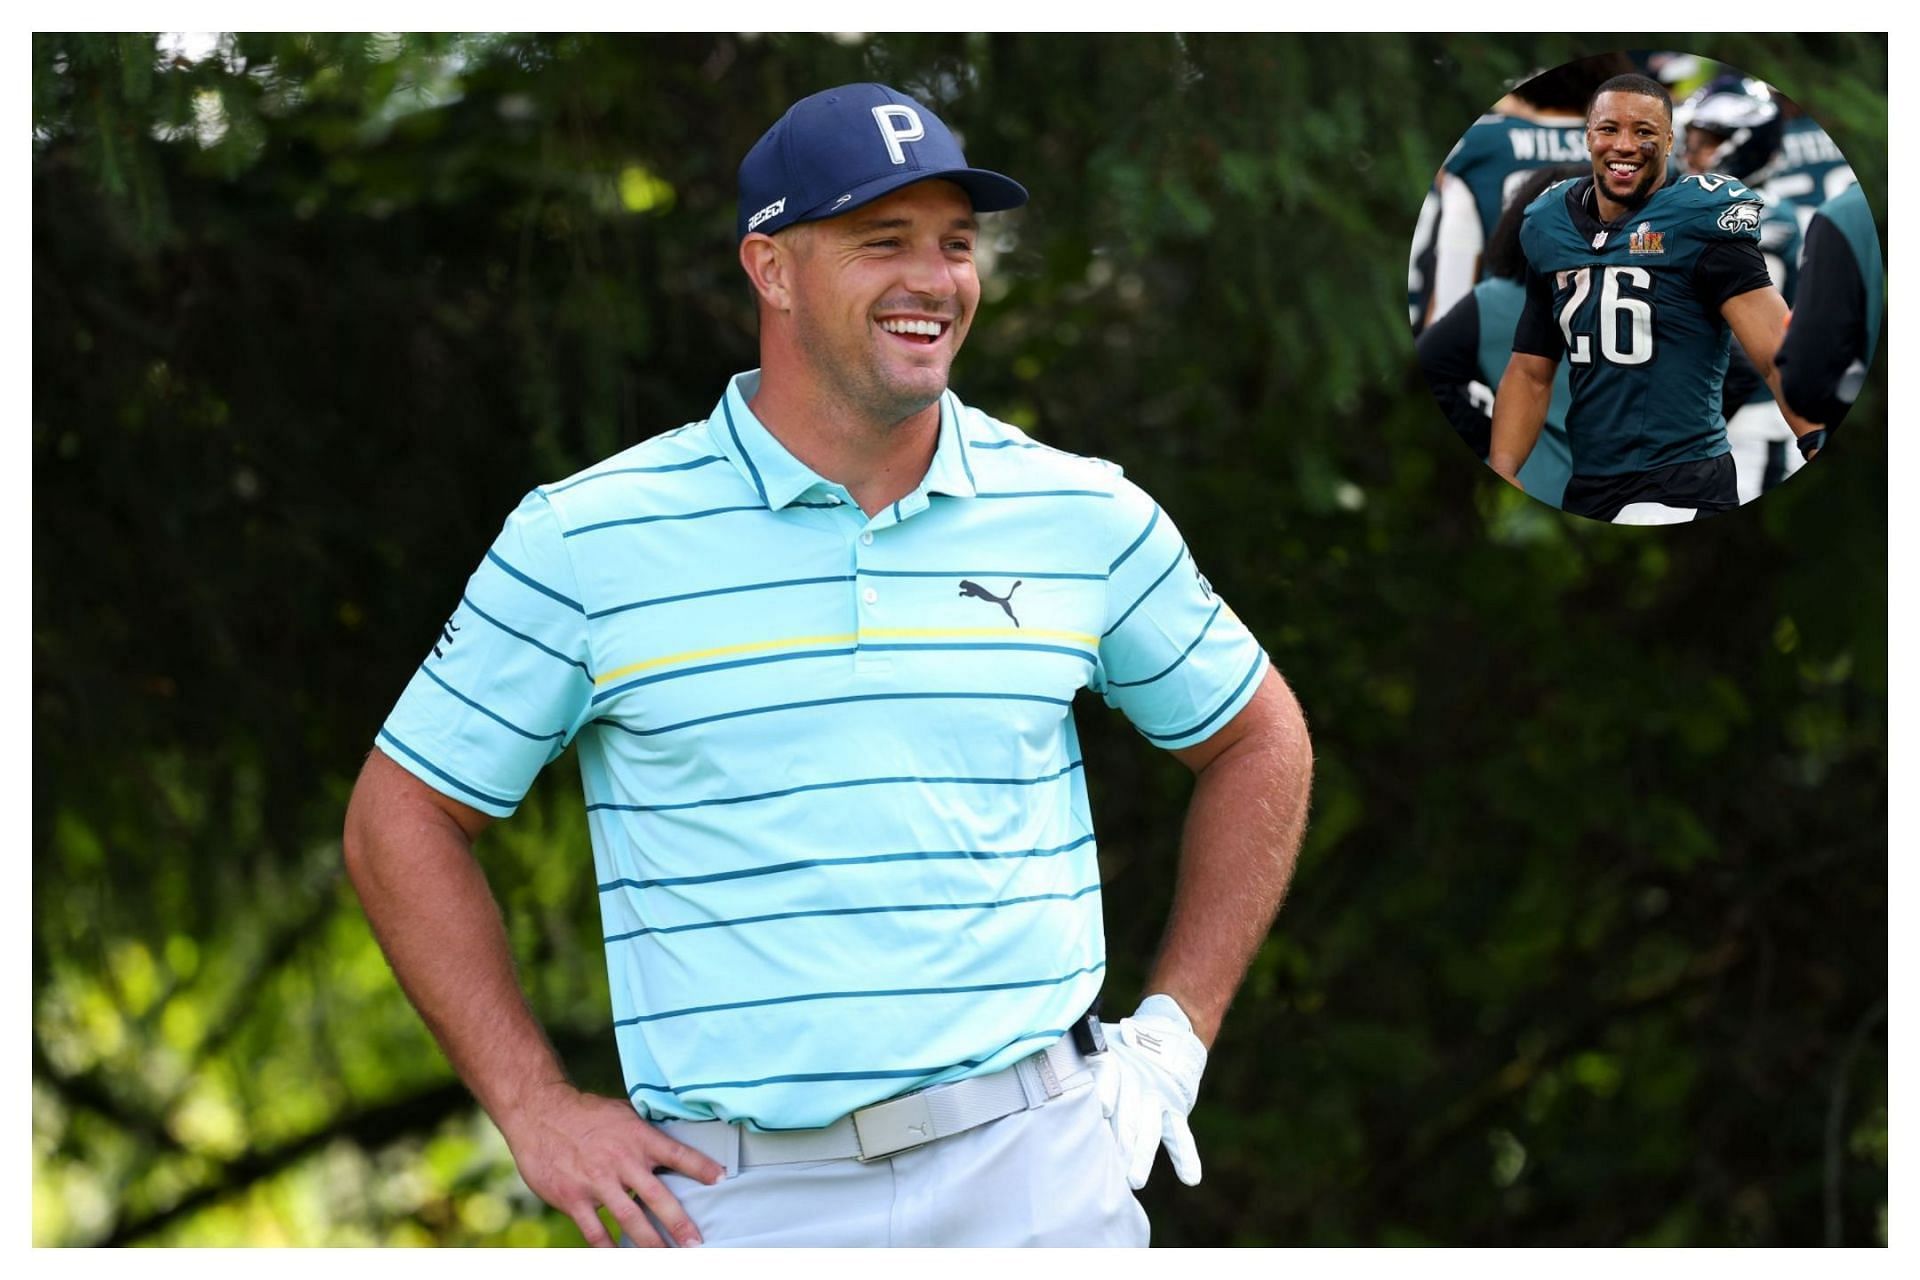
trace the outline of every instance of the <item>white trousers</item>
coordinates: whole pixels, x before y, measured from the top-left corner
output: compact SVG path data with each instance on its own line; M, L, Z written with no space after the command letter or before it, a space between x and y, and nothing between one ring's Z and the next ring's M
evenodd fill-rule
M869 1164L847 1159L748 1167L710 1187L671 1171L659 1174L701 1232L707 1247L1146 1247L1150 1235L1147 1217L1128 1186L1123 1159L1093 1088L1080 1086L1043 1105Z
M1771 446L1783 445L1784 468L1782 479L1792 476L1805 462L1798 449L1792 429L1786 421L1776 402L1769 400L1743 406L1727 421L1727 432L1736 468L1739 501L1743 504L1753 501L1762 494Z

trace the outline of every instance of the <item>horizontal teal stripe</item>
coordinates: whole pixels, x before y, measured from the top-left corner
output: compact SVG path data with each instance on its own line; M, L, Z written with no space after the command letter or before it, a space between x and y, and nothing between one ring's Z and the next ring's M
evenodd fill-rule
M1103 490L1075 489L984 492L975 495L981 498L1020 498L1078 496L1112 499L1113 493Z
M1103 581L1107 575L1099 573L1055 572L1041 572L1026 570L921 570L917 571L868 569L862 568L859 575L865 577L920 578L1008 578L1028 580L1074 580Z
M1005 440L966 440L968 446L981 449L1025 448L1035 449L1049 447L1036 442L1023 441L1009 439Z
M907 643L893 644L863 644L857 647L859 652L996 650L1046 652L1079 658L1092 664L1097 661L1091 652L1081 649L1035 643L1004 642L957 642L920 644Z
M423 663L420 669L423 674L456 699L517 734L534 741L555 741L565 737L565 730L544 734L536 734L508 720L482 704L455 689Z
M574 610L584 614L584 607L578 602L546 586L514 567L489 548L486 558L513 578L537 591Z
M1155 682L1169 674L1180 666L1205 637L1216 619L1221 614L1223 602L1216 602L1215 606L1195 639L1166 667L1154 675L1140 680L1130 681L1109 681L1109 688L1137 687Z
M994 1054L938 1066L861 1071L798 1073L744 1080L696 1082L680 1086L646 1083L632 1085L627 1092L629 1097L643 1090L675 1095L698 1090L720 1088L750 1088L782 1083L802 1083L931 1077L956 1067L971 1068L990 1060ZM1028 1033L1010 1040L1002 1049L1036 1039L1055 1039L1067 1033L1066 1027Z
M979 692L919 692L844 696L762 706L706 716L648 729L637 729L603 717L593 723L609 725L636 737L654 736L727 720L783 711L875 701L956 700L1000 700L1040 702L1065 707L1071 705L1071 700L1054 698L1041 695Z
M689 676L765 664L831 656L849 656L857 652L853 647L822 650L812 650L748 658L679 669L638 678L612 687L593 696L592 703L596 705L619 694L638 687Z
M403 743L383 727L379 732L379 737L384 739L409 758L462 792L505 809L514 809L515 801L491 795L473 788L442 769Z
M636 1084L628 1089L629 1098L643 1090L662 1093L677 1094L700 1089L757 1087L777 1083L816 1083L879 1079L925 1078L951 1068L925 1067L884 1070L800 1073L749 1080L700 1082L677 1087L647 1083ZM971 1060L951 1065L969 1067L978 1065L978 1061Z
M695 511L634 517L605 521L563 531L563 537L570 538L586 533L616 527L670 521L696 520L722 514L765 510L761 505L744 505L714 508Z
M574 667L590 679L591 673L586 665L547 645L538 640L511 627L482 610L468 597L463 595L461 602L473 613L505 633L524 642L542 652Z
M1083 761L1076 760L1059 771L1033 778L894 775L808 784L766 792L655 805L588 803L587 811L636 812L664 812L782 798L810 792L865 786L899 784L945 784L1011 786L1037 785L1057 780L1082 767Z
M627 611L711 597L798 586L817 585L854 581L854 575L843 575L770 581L682 593L668 596L646 599L603 609L588 614L589 619L598 619Z
M940 996L1035 988L1062 984L1106 967L1103 961L1096 965L1082 968L1058 977L949 987L908 988L827 992L811 992L794 995L690 1007L614 1020L615 1028L655 1022L678 1017L824 1000Z
M914 851L803 860L694 875L638 880L623 878L597 885L598 892L604 893L617 889L647 889L656 887L711 883L758 877L817 867L869 865L911 861L971 860L986 861L1056 856L1088 844L1095 838L1088 834L1064 845L1016 851L941 850L937 851Z
M1149 586L1122 614L1118 620L1102 633L1102 638L1112 635L1126 620L1153 592L1172 572L1186 555L1186 548L1181 545L1173 560Z
M1162 510L1156 505L1148 522L1143 530L1135 539L1109 566L1108 572L1109 576L1119 568L1146 540L1156 526Z
M1239 696L1261 668L1266 655L1261 652L1256 654L1254 663L1232 692L1206 717L1190 727L1173 733L1159 734L1142 731L1143 736L1155 741L1168 741L1184 737L1204 729L1222 714Z
M609 944L654 935L663 935L805 918L964 910L992 910L1044 901L1073 901L1102 888L1097 882L1071 893L1052 893L976 902L903 904L794 911L712 921L701 921L683 925L650 927L603 937L603 943Z
M686 462L656 466L617 468L586 475L545 489L544 493L549 496L564 492L587 482L622 474L658 474L692 470L725 460L722 455L708 455Z

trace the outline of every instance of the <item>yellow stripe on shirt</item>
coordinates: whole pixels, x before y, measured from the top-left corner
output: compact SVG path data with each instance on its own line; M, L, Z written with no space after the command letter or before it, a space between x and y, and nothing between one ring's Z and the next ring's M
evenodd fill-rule
M861 640L892 639L1037 639L1067 640L1093 647L1098 645L1098 636L1066 629L976 628L870 628L856 633L792 637L691 650L645 660L614 669L597 677L596 687L643 671L701 659L815 646L856 643Z

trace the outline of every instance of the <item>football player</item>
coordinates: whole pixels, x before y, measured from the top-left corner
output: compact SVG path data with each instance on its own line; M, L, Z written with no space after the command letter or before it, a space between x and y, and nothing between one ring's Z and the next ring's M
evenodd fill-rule
M1552 186L1527 208L1521 238L1528 265L1528 299L1495 401L1489 463L1513 484L1540 436L1561 356L1570 364L1571 403L1567 421L1573 473L1563 496L1563 510L1617 523L1673 523L1737 507L1738 492L1720 403L1731 331L1776 396L1780 385L1772 362L1785 327L1787 307L1767 272L1758 244L1763 207L1751 189L1730 178L1707 174L1670 179L1669 162L1674 140L1672 103L1663 86L1645 76L1625 74L1602 83L1589 105L1585 135L1593 175ZM1815 424L1792 420L1796 436Z
M1683 138L1685 168L1689 174L1714 174L1734 178L1754 191L1761 202L1760 249L1772 281L1790 308L1794 301L1801 237L1800 223L1786 203L1770 196L1764 185L1781 159L1782 112L1773 92L1760 81L1727 74L1710 81L1676 109L1676 127ZM1793 444L1795 437L1771 391L1741 351L1732 351L1723 390L1723 407L1741 503L1752 501L1796 472L1805 461Z

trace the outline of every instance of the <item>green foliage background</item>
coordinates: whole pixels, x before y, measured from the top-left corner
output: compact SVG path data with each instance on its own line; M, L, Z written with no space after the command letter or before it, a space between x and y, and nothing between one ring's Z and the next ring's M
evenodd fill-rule
M1067 449L1114 458L1152 489L1299 692L1319 751L1314 817L1292 897L1226 1025L1195 1118L1207 1180L1189 1191L1161 1169L1145 1193L1159 1243L1866 1243L1886 1237L1886 358L1839 441L1810 471L1755 507L1690 528L1624 530L1559 516L1508 491L1455 444L1414 371L1403 303L1407 243L1425 185L1455 137L1509 82L1619 37L229 37L211 59L157 58L152 35L34 37L34 1235L39 1243L575 1243L573 1226L536 1203L387 974L338 867L342 806L372 735L507 511L527 488L708 411L727 374L755 363L752 309L732 257L734 165L794 97L846 79L882 78L934 103L979 161L1023 179L1033 203L994 222L989 302L956 371L961 396ZM619 1092L577 778L566 760L480 846L537 1007L582 1084ZM1168 897L1185 773L1096 704L1081 714L1109 904L1110 1005L1137 996ZM1885 220L1885 37L1667 35L1635 43L1711 54L1780 85L1829 128Z

